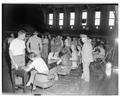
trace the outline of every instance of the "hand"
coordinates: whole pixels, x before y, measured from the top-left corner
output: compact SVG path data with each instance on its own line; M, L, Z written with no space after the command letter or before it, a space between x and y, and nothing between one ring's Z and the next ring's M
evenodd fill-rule
M22 69L27 72L28 66L24 66Z
M58 66L62 61L61 58L57 63Z
M16 64L15 67L16 71L18 68L18 66Z

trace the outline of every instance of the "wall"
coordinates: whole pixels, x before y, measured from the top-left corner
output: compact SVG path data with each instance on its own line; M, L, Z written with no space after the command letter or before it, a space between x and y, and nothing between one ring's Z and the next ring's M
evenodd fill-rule
M81 33L85 33L91 35L98 35L107 36L116 37L118 32L117 33L118 25L116 22L113 28L111 30L110 27L108 25L109 11L111 10L116 11L115 8L115 6L119 7L118 6L117 4L90 4L84 5L84 4L79 5L79 4L68 6L67 4L62 4L60 5L48 5L49 7L45 9L47 11L43 11L46 13L46 22L47 28L46 26L47 31L48 31L52 33L56 33L57 31L57 34L67 34L65 33L72 35L70 34L75 34L77 35ZM88 23L86 29L83 29L81 24L81 20L82 16L81 14L84 9L87 10L88 14L88 18L87 21ZM99 29L96 29L95 24L94 26L95 14L96 9L101 11L101 23ZM59 27L58 22L58 18L59 10L62 9L63 9L64 15L64 26L61 30ZM69 22L70 16L69 16L72 9L75 11L76 17L75 21L75 25L73 29L70 28ZM49 27L48 22L48 18L49 10L52 10L54 14L54 22L52 28Z

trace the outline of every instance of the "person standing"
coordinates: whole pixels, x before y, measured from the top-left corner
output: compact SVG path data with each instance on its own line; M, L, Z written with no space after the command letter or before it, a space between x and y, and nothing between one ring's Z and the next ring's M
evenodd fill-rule
M49 41L47 35L46 35L43 41L43 50L44 48L43 52L44 54L43 58L46 60L47 60L48 54L48 47Z
M70 59L72 62L72 69L77 69L78 67L78 53L75 45L72 44L71 47L72 53L72 57Z
M10 43L9 50L9 54L11 62L11 73L13 73L13 70L16 69L16 70L24 66L25 66L25 47L26 49L25 44L25 33L27 33L23 30L20 30L18 33L18 37L11 41L13 42ZM15 83L18 84L22 84L22 78L21 77L17 77L16 75L15 79Z
M63 44L61 40L61 36L59 35L58 35L55 40L55 42L56 52L60 52Z
M48 45L49 49L48 47L48 53L51 52L51 42L52 38L50 34L49 33L48 38L49 43Z
M74 36L73 38L73 42L72 40L71 45L74 45L76 48L77 44L77 40Z
M71 44L71 39L68 35L67 37L64 42L65 42L65 45L70 48Z
M9 38L8 39L8 45L10 45L10 43L11 43L13 39L15 39L14 33L11 33Z
M93 59L92 50L93 52L91 41L87 36L88 35L82 34L80 36L82 40L83 44L82 51L82 57L83 69L83 73L81 77L83 79L87 82L91 81L90 80L89 66L92 61L93 63Z
M38 32L36 31L32 34L34 35L30 37L26 44L27 45L27 49L30 54L30 52L34 52L38 55L36 56L41 56L42 48L42 43L41 38L38 37Z
M9 53L12 65L12 68L16 68L17 70L17 68L25 65L25 47L26 49L25 44L24 38L25 40L25 33L27 33L23 30L20 30L18 33L18 37L13 40L12 41L10 44L9 49Z
M50 44L51 46L51 52L55 52L55 39L54 36L51 40Z

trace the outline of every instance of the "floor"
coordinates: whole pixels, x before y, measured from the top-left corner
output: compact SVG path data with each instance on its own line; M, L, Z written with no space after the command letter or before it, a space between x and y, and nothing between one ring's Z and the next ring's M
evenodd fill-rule
M47 89L44 89L44 90L38 87L37 88L35 91L31 91L31 87L28 87L26 92L25 94L32 95L118 95L118 75L114 73L112 73L111 78L105 78L101 80L92 80L88 83L81 79L81 75L82 73L80 69L79 68L76 70L72 70L70 74L66 76L59 76L59 80L55 82L55 85ZM13 94L11 81L10 78L8 60L4 57L3 56L3 60L2 75L2 93L5 94ZM22 94L23 96L23 91L22 89L18 89L15 93L17 95Z

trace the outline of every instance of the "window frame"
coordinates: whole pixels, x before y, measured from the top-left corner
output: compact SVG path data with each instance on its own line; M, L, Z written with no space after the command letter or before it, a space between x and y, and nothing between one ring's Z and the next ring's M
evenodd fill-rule
M94 25L96 26L100 26L101 22L101 11L95 11L95 20ZM99 17L96 17L96 13L99 12L100 13ZM96 23L96 20L99 20L99 24Z
M108 24L111 28L112 27L115 25L115 19L114 11L112 10L110 11L109 10L109 15ZM110 15L111 17L110 12L114 12L113 13L114 18L113 16L111 19ZM111 20L113 20L113 21L110 25Z
M74 26L75 24L75 12L70 12L70 23L69 22L70 26ZM74 17L71 18L71 14L74 13ZM72 24L71 22L72 20L73 22Z
M54 14L53 13L49 13L48 16L48 24L49 26L53 26L53 19L54 21L53 16ZM50 18L50 14L52 14L52 18ZM52 21L52 24L50 24L50 21Z
M59 26L63 26L64 24L64 12L60 12L62 13L59 13ZM62 18L60 18L60 14L63 14ZM60 21L62 21L62 25L60 25Z
M83 23L81 22L82 27L83 26L87 26L87 24L88 12L86 11L82 11L82 21L85 20L87 22ZM86 13L86 17L84 18L83 14Z

